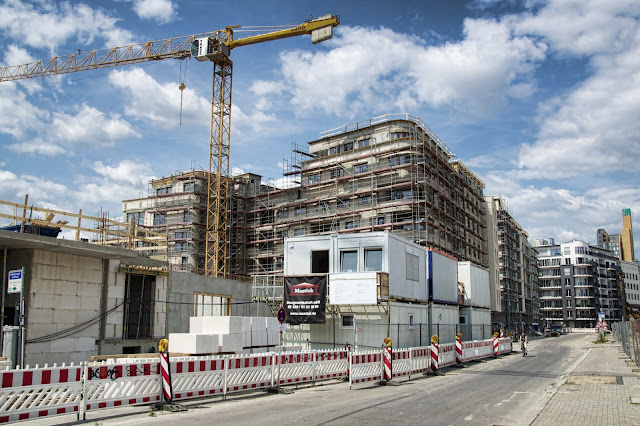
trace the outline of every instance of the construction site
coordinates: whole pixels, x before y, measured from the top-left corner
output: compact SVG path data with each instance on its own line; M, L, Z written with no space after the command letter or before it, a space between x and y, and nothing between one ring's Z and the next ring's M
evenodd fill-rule
M404 114L382 116L324 132L319 139L309 142L307 148L295 144L283 169L284 187L280 188L266 182L262 176L248 173L229 178L229 247L228 268L230 275L243 276L282 275L285 237L294 236L388 230L423 246L434 248L463 260L486 266L486 247L483 184L419 118ZM123 206L127 221L168 231L168 258L172 269L204 274L205 250L206 172L193 169L151 181L148 196L140 199L125 200Z

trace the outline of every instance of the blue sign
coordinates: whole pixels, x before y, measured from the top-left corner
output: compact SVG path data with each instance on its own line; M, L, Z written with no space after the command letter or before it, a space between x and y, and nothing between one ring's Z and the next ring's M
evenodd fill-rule
M7 293L22 293L24 273L23 269L20 270L13 270L8 272L8 284Z

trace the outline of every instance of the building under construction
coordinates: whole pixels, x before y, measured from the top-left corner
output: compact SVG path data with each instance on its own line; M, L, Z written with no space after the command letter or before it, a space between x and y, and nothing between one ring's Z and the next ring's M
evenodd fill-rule
M281 188L264 182L261 176L249 173L233 177L230 187L229 248L228 270L231 275L278 275L283 273L284 238L290 236L361 232L388 230L424 246L435 248L459 259L487 266L483 182L461 163L448 148L420 119L404 114L384 116L323 132L319 139L309 142L306 149L294 145L284 168L285 185ZM191 170L151 181L149 197L123 201L128 221L157 227L166 231L169 238L169 262L172 268L199 273L204 272L207 173Z

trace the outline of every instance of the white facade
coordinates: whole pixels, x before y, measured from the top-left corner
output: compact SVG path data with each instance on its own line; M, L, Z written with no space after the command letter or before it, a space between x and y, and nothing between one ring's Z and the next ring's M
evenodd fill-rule
M427 250L427 280L429 300L435 303L448 304L458 304L458 263L456 258L434 250Z
M627 304L638 310L640 307L640 266L637 262L620 261L622 272L624 277L626 300Z
M491 308L491 303L489 283L489 271L485 268L480 267L470 262L458 262L458 282L462 284L465 305L484 308Z

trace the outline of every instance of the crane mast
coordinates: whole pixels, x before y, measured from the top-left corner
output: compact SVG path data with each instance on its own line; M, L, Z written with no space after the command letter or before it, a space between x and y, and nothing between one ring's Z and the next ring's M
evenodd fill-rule
M208 185L206 232L205 275L227 277L229 198L230 177L229 172L232 78L233 62L229 59L230 51L234 48L307 34L311 34L314 45L332 37L332 29L340 23L336 15L327 15L320 18L308 21L294 27L234 40L234 31L240 26L230 26L218 31L87 52L55 57L22 65L0 67L0 82L48 76L109 67L113 67L158 60L195 58L199 61L213 61L213 79L211 109Z

